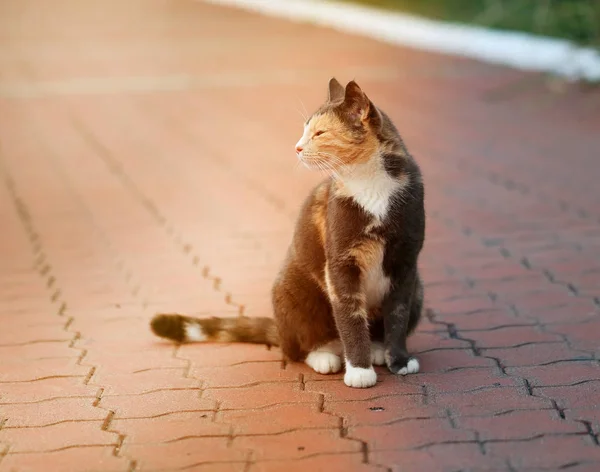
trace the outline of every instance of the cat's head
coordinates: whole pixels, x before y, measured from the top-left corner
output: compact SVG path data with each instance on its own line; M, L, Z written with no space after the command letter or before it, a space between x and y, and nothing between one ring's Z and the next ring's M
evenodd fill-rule
M377 132L381 125L381 115L356 82L350 81L345 88L333 77L329 82L327 101L305 122L303 135L296 145L296 152L300 161L308 168L324 170L334 175L342 175L356 164L362 164L373 158L377 153L379 143Z

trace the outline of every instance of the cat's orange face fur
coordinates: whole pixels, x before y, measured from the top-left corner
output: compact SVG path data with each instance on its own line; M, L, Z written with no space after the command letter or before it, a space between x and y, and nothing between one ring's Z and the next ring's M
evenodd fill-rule
M379 143L372 121L378 118L377 111L363 92L355 83L351 83L346 89L330 85L330 94L328 100L316 113L312 115L304 126L304 133L296 145L296 152L299 159L306 167L313 169L320 169L334 174L343 175L352 171L353 166L367 162L377 154Z

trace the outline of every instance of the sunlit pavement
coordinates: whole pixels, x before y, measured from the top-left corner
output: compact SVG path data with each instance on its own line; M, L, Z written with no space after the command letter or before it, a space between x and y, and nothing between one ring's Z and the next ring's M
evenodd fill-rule
M346 471L567 470L580 472L600 470L600 364L600 184L600 92L571 85L553 91L542 77L465 60L402 49L330 31L185 0L91 1L6 0L0 3L0 471ZM293 146L302 131L303 116L325 99L327 79L334 75L343 82L355 78L374 102L389 112L424 171L427 192L428 234L422 263L429 314L409 344L421 359L422 373L400 379L380 370L378 385L367 390L345 388L340 375L323 377L300 365L284 365L277 349L240 345L191 345L177 348L152 336L147 323L155 311L178 311L209 315L270 316L270 284L284 255L302 199L320 177L296 166Z

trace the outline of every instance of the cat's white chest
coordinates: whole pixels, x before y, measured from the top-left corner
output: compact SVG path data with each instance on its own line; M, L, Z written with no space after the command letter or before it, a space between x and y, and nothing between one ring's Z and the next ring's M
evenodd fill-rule
M383 250L380 250L364 274L364 288L366 296L367 309L375 308L379 306L389 291L390 287L390 279L384 274L382 265L383 261Z

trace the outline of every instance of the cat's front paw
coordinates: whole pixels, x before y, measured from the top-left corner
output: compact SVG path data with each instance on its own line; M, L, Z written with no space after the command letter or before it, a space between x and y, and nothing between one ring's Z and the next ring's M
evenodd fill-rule
M371 387L377 383L377 375L373 367L366 368L354 367L346 360L346 371L344 377L344 381L347 386L355 388L366 388Z
M392 356L388 353L386 353L386 363L390 371L395 374L403 375L414 374L418 373L420 369L420 365L418 359L414 357L406 356L398 356L396 357Z

